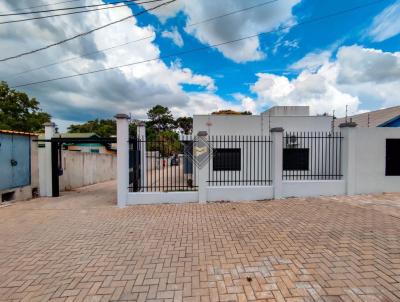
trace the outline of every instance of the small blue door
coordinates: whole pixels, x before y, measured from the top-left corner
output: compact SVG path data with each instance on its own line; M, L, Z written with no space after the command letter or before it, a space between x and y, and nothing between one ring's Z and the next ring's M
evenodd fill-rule
M0 190L2 190L7 189L12 187L12 168L10 163L12 156L12 135L0 134Z
M29 185L31 181L30 178L31 171L30 166L30 137L18 135L0 134L0 190L7 189Z

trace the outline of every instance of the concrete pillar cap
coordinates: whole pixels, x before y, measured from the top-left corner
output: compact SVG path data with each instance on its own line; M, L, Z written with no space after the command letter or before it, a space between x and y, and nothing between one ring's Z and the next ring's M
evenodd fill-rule
M116 114L115 117L117 119L129 119L129 116L127 114L119 113L120 114Z
M353 122L346 122L348 123L343 123L339 125L339 128L352 128L357 127L357 123Z
M45 127L54 127L57 125L53 122L47 122L42 125Z
M271 127L270 132L284 132L284 129L281 127L274 127L276 128L272 128Z
M198 136L199 136L203 137L208 135L207 131L199 131L197 135Z

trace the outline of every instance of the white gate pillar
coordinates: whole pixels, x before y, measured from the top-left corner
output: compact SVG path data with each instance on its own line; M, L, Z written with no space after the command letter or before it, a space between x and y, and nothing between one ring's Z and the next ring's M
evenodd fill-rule
M147 158L146 137L146 132L145 123L143 122L139 122L137 126L137 137L139 140L139 146L141 162L141 173L140 177L141 185L142 188L147 188ZM152 158L149 159L152 160ZM152 173L152 171L149 172Z
M356 149L354 137L355 135L355 128L357 124L353 122L344 123L339 125L341 132L343 136L343 148L341 164L341 168L343 176L346 186L346 195L356 195Z
M199 198L199 203L206 203L208 200L208 196L207 192L208 188L208 182L207 184L208 179L209 161L208 154L210 154L209 149L210 147L208 143L208 133L205 131L200 131L197 136L198 136L198 142L194 146L193 154L195 159L194 163L197 165L197 178Z
M47 197L52 197L52 165L51 142L45 142L44 145L46 147L38 149L39 151L39 188L40 196ZM51 140L54 136L56 132L55 130L56 126L55 123L50 122L43 124L45 129L45 135L44 140Z
M271 162L273 189L274 195L274 199L281 199L283 195L282 196L283 186L282 182L283 168L283 136L284 128L273 128L270 130L272 139L272 153Z
M127 201L128 197L129 177L129 116L125 114L117 114L115 117L117 121L117 197L118 207L122 208L126 206Z

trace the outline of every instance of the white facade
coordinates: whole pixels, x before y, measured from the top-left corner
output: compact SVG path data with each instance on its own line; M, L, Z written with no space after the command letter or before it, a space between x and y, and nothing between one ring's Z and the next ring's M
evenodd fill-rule
M193 122L193 133L196 134L200 131L206 131L210 136L217 135L269 135L270 129L278 127L282 127L285 132L302 131L331 131L332 127L332 116L309 116L309 107L303 106L298 106L282 107L278 106L270 109L260 115L194 115Z

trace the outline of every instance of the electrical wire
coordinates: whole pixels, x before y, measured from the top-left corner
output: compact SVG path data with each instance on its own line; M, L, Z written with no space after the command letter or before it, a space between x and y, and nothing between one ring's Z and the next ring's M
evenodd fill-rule
M102 7L115 4L123 4L139 2L142 0L125 0L123 1L117 1L113 3L106 3L90 5L77 6L73 7L62 8L46 10L24 12L18 13L0 14L0 17L9 16L14 16L30 14L34 14L50 12L79 9L83 8Z
M67 1L58 2L52 3L44 4L36 6L21 8L8 11L2 12L0 13L3 14L18 11L30 9L32 9L36 8L49 6L61 4L73 2L81 1L83 0L69 0Z
M130 44L136 42L152 38L155 36L151 35L140 39L138 40L131 41L111 47L93 52L81 55L76 57L45 65L18 73L13 75L13 78L23 74L49 67L67 62L94 54L104 51L106 51ZM269 1L258 4L257 5L238 10L234 11L218 16L198 22L194 24L189 25L189 26L193 26L197 24L201 24L212 21L218 18L221 18L252 9L268 4L270 4L278 1L280 0L272 0L274 1Z
M16 23L28 21L43 19L55 17L84 13L109 9L113 9L117 8L126 7L126 4L121 4L123 5L119 5L108 7L94 8L96 9L78 11L60 14L58 14L43 16L33 17L24 19L12 20L0 22L0 25L5 24ZM164 1L166 0L149 0L140 2L136 2L136 0L135 1L135 3L139 5L142 4L158 2Z
M52 47L57 46L75 39L78 38L85 36L94 32L105 28L115 24L120 23L124 21L143 14L161 7L172 3L176 1L177 0L170 0L172 1L165 2L151 8L140 11L140 12L123 18L106 24L86 32L82 33L76 35L60 41L45 46L37 49L25 52L19 54L4 58L0 59L0 62L5 62L14 59L18 58L35 53L48 49Z
M126 64L109 67L72 75L59 77L50 79L27 83L13 86L12 88L17 88L40 84L66 79L73 78L85 75L93 74L116 69L132 66L174 57L211 49L216 48L220 46L226 45L238 42L257 37L271 33L294 28L305 25L314 23L335 17L349 13L373 5L374 5L382 2L386 0L378 0L353 7L322 16L308 19L304 21L291 25L284 26L273 30L261 33L243 37L232 40L227 41L216 44L195 48L188 50L157 57L155 58L134 62Z
M191 27L195 26L209 22L225 17L236 14L244 12L252 9L257 8L270 4L280 1L278 0L270 0L272 1L268 1L242 9L231 12L221 15L214 17L201 21L193 23L191 23L185 27Z

